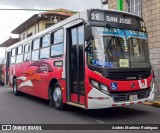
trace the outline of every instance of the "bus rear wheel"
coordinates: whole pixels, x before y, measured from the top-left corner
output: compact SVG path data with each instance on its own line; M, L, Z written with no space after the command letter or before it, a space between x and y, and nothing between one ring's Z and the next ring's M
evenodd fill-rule
M54 102L51 104L53 104L55 108L59 110L63 110L64 109L64 105L62 99L62 93L60 85L57 83L54 85L52 92L51 90L51 100L50 98L51 101L49 102Z
M21 93L17 90L17 81L15 77L13 80L13 93L16 97L17 96Z

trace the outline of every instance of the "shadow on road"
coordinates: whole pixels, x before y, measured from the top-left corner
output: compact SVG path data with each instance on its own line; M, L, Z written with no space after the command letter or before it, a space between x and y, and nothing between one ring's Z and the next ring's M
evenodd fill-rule
M109 108L105 109L91 110L85 110L74 107L68 107L67 110L74 113L78 113L80 115L91 117L97 119L102 119L100 120L107 119L122 119L120 118L125 119L125 118L128 119L130 117L136 117L144 115L145 116L150 113L147 111L141 110L141 108L143 108L143 106L140 106L139 109L129 108L132 106L127 106L129 107L125 107Z
M109 108L105 109L91 110L84 110L80 108L69 106L67 104L65 111L62 111L62 113L68 113L72 115L74 115L80 117L80 116L84 118L87 117L93 118L96 119L101 119L101 120L105 119L109 119L113 120L118 119L129 119L130 117L134 118L132 117L144 116L148 116L146 115L151 113L150 112L146 110L144 110L145 106L143 105L133 105L125 107ZM46 106L43 108L51 108L48 106L48 102L49 101L45 100L26 94L22 93L22 95L17 97L22 98L33 103L43 105L41 106ZM12 91L7 91L8 95L13 95Z

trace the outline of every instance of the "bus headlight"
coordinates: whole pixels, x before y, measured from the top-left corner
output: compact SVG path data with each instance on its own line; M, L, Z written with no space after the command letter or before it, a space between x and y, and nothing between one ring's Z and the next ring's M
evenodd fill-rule
M108 91L108 87L96 81L91 79L90 82L91 85L97 89L103 92L108 94L109 92Z
M100 87L101 89L107 92L108 92L108 90L107 86L101 84Z
M94 81L95 80L90 80L90 84L94 87L98 89L99 87L98 82Z

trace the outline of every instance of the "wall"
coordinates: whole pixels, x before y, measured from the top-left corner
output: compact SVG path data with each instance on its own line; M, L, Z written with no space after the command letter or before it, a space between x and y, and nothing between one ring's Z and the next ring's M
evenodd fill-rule
M54 23L50 20L42 20L41 22L40 20L39 30L41 31L45 29L45 25L48 23Z
M25 34L25 38L27 38L27 35L31 33L33 34L31 35L33 35L39 32L44 30L45 28L46 23L54 23L49 20L42 20L38 23L37 23L26 30L20 34L21 40L25 39L23 38L23 34Z
M26 37L27 39L27 35L31 33L32 33L33 36L34 34L38 33L38 23L34 25L29 28L20 34L21 40L25 39ZM25 38L23 38L23 34L25 34Z
M109 0L108 3L108 8L110 9L117 10L117 0Z
M155 77L156 87L158 92L156 93L160 93L160 0L143 0L142 7L142 15L146 24L148 32L149 41L150 57L151 63L152 63L156 78Z
M147 29L148 33L149 44L150 60L154 70L155 74L155 80L156 84L157 94L160 94L160 0L141 0L142 2L142 16L146 24ZM109 0L109 9L117 9L117 0ZM123 5L124 11L127 11L127 0L123 0Z
M109 0L108 3L109 10L110 9L117 10L117 0ZM127 1L125 0L123 0L123 10L126 11L127 11Z

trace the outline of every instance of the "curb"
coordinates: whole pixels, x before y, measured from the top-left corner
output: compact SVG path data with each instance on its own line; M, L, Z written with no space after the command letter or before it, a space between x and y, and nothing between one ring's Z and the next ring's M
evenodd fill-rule
M146 101L148 102L144 102L143 105L151 105L149 106L153 105L153 101Z
M151 104L156 107L160 107L160 100L156 101L155 101Z
M148 101L143 103L143 105L147 105L156 107L160 107L160 100L155 100L157 101Z

